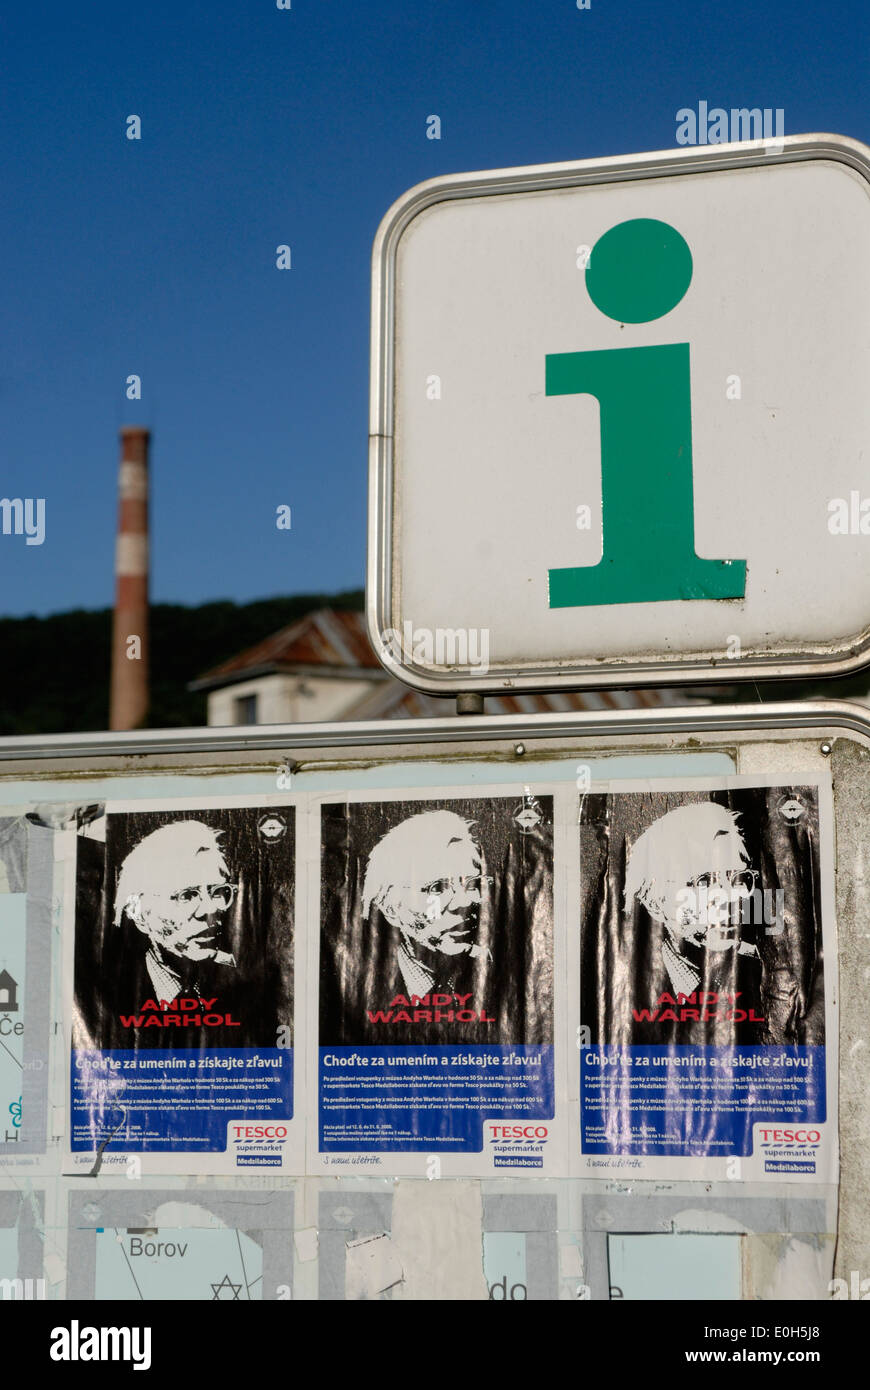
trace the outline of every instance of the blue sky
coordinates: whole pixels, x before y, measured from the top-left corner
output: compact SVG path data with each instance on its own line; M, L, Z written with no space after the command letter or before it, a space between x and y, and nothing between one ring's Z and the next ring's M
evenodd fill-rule
M117 4L95 0L78 7L50 2L8 7L2 21L0 241L4 332L0 349L0 496L46 498L46 536L40 547L0 534L0 612L7 615L102 607L112 603L118 428L128 422L152 427L152 597L157 601L196 602L362 586L365 566L370 253L379 218L406 187L435 174L675 147L676 110L698 105L782 107L786 134L828 130L870 142L870 8L864 3L689 3L594 0L587 12L567 0L295 0L288 12L265 0ZM143 401L127 402L124 383L131 372L143 378ZM277 531L274 512L281 503L292 506L292 531ZM275 247L292 246L293 270L276 270ZM142 140L126 140L126 117L141 116ZM442 140L426 139L426 116L442 118Z

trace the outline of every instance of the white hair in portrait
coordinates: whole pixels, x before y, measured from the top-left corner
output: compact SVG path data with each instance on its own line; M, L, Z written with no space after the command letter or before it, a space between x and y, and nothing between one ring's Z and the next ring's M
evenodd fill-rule
M136 844L123 861L116 890L114 905L114 924L119 926L126 910L136 922L141 896L148 892L159 892L170 886L176 888L196 876L197 856L209 856L213 870L229 879L229 872L219 841L221 833L198 821L192 820L169 823L153 831Z
M479 860L479 851L473 835L473 823L453 812L438 809L413 815L389 830L373 848L368 859L363 888L363 916L367 918L373 904L379 907L392 888L418 886L430 879L437 879L444 874L444 852L453 844L469 845Z
M689 884L698 876L714 868L721 858L730 858L743 865L749 864L749 857L737 821L737 815L718 803L705 802L686 805L667 812L644 830L629 849L624 892L624 910L628 914L635 898L643 904L654 918L664 920L674 888Z

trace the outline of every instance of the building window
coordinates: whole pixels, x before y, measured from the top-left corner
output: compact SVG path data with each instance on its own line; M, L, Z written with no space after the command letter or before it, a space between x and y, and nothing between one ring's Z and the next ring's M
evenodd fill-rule
M257 694L253 694L235 698L235 724L240 725L252 725L257 723Z

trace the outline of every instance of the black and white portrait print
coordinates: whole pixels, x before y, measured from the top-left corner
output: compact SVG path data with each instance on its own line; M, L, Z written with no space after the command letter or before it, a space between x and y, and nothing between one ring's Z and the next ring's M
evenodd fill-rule
M617 1044L819 1044L824 1042L824 989L817 791L814 787L741 787L707 792L626 792L588 795L583 799L580 822L581 892L581 1018L593 1042Z
M74 1047L103 1049L245 1047L289 1045L293 1002L294 879L294 808L258 806L178 811L122 811L106 815L104 843L81 832L77 838Z
M523 797L352 803L322 807L321 872L320 1042L323 1046L428 1042L532 1043L552 1041L553 913L552 797Z

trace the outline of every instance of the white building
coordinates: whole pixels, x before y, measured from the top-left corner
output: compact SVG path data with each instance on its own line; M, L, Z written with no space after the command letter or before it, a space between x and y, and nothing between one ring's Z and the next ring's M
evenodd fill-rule
M217 666L192 683L189 689L208 691L207 725L211 726L300 723L416 717L442 717L455 712L454 700L420 694L388 674L380 665L369 642L363 613L322 609L309 614ZM681 693L672 689L578 692L486 696L485 713L492 714L647 708L702 702L699 691Z

